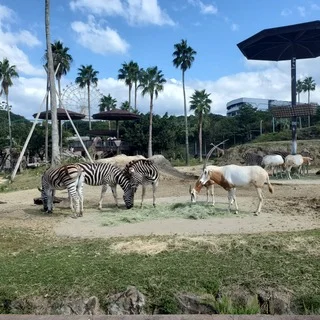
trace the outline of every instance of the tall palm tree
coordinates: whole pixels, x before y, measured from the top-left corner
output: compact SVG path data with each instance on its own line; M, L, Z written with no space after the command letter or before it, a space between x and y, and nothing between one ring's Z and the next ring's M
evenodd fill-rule
M103 95L100 100L99 107L99 111L101 112L105 111L109 111L115 109L117 104L117 100L114 98L109 94L108 95L108 96Z
M52 50L54 69L55 70L57 70L56 74L56 78L58 83L59 103L59 107L60 106L61 94L61 80L62 76L67 74L70 70L71 62L72 64L73 60L72 56L68 53L69 49L68 47L64 47L62 42L58 41L55 41L52 45L51 43Z
M304 92L308 92L308 104L310 104L310 91L314 91L316 87L316 84L313 78L311 77L306 77L303 81L303 90ZM308 125L310 128L310 115L308 115Z
M51 109L51 118L52 132L51 136L52 140L52 151L51 166L58 166L60 163L59 140L59 136L57 114L57 109L56 90L54 74L54 69L52 52L50 32L50 0L45 0L45 23L46 43L48 63L48 71L50 87Z
M134 90L135 96L135 111L136 109L136 105L137 89L137 85L139 78L139 70L140 72L139 66L137 63L131 60L129 63L124 62L121 66L123 67L118 70L118 79L120 80L124 80L129 89L129 93L128 100L130 108L131 106L131 95L133 83L135 86L135 92Z
M13 84L12 79L14 78L18 78L19 76L18 72L16 71L16 67L17 66L13 65L10 66L9 60L7 58L3 58L3 59L2 63L0 60L0 76L1 86L0 95L4 94L6 98L6 107L8 115L8 119L9 139L9 149L10 163L10 167L11 169L11 165L12 141L12 136L11 119L9 103L9 89Z
M88 66L81 65L81 66L78 70L78 76L75 80L75 81L79 86L81 88L87 87L88 103L88 108L89 126L89 130L91 130L91 118L90 97L90 85L97 86L98 80L97 76L99 72L93 69L92 65L86 65Z
M190 111L194 111L196 116L198 117L199 131L199 159L201 163L202 161L202 133L203 119L204 115L207 115L210 111L210 105L213 101L208 97L211 95L204 90L198 91L200 90L195 90L194 94L191 96L190 105Z
M189 165L189 151L188 130L188 126L187 109L186 104L185 81L185 73L187 69L190 69L193 62L195 58L194 57L197 53L192 47L188 46L187 41L182 39L181 42L174 45L174 50L173 54L174 58L173 60L173 64L176 68L180 68L182 71L182 77L183 93L184 105L185 127L185 131L186 139L185 137L186 149L186 165Z
M300 95L303 91L303 82L301 80L297 80L296 85L296 91L298 98L298 103L300 103ZM299 117L300 129L302 128L301 117Z
M166 81L163 74L161 70L158 70L157 66L153 67L149 67L144 71L141 76L141 80L142 96L149 94L150 98L150 106L149 125L149 129L148 152L148 157L152 157L152 133L153 111L153 102L158 96L159 92L163 91L163 86Z

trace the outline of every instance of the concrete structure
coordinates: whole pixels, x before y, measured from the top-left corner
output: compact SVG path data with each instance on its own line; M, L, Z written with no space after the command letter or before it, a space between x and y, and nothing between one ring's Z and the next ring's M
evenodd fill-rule
M242 97L231 101L227 103L226 107L227 111L227 116L234 116L238 114L241 107L242 106L247 104L251 105L259 110L263 110L264 111L268 110L271 106L286 106L291 105L291 101L281 101L272 99L250 98L246 98Z

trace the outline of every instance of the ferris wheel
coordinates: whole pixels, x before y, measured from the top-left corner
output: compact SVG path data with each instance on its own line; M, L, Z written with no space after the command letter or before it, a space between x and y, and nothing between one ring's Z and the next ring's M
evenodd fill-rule
M86 115L86 119L88 116L88 94L87 87L81 88L80 89L79 85L72 82L66 86L62 91L61 98L64 108ZM101 99L103 95L97 87L90 86L90 107L91 115L99 112L99 104Z

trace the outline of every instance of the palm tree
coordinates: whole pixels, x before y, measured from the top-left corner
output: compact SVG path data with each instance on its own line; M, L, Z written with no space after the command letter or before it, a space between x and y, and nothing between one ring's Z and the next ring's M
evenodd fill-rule
M52 45L51 43L52 50L54 69L54 70L58 70L56 72L56 77L58 84L59 101L59 105L60 107L61 93L61 80L62 76L67 74L70 70L71 62L72 64L73 60L72 56L68 53L69 49L68 47L64 47L62 42L58 41L55 41Z
M122 110L131 111L131 109L128 101L127 100L123 102L122 101L120 108Z
M176 68L180 68L182 71L182 77L183 93L184 105L185 127L185 131L186 139L185 137L186 145L186 165L189 165L189 151L188 130L188 126L187 109L186 105L185 82L185 70L190 69L192 64L194 60L194 56L195 56L197 52L187 44L187 40L181 40L181 42L174 45L174 50L173 54L174 58L173 60L173 64Z
M144 71L141 76L141 80L142 96L149 94L150 98L150 105L149 126L149 130L148 153L149 159L152 155L152 133L153 111L153 100L158 97L159 92L163 91L163 85L166 81L163 74L161 70L158 70L157 66L153 67L149 67Z
M108 95L108 96L103 95L100 100L99 107L99 111L101 112L105 111L109 111L115 109L117 104L117 100L114 98L109 94Z
M303 82L301 80L297 80L296 85L296 92L298 96L298 103L300 103L300 95L303 91ZM302 128L301 117L299 117L300 129Z
M52 151L51 166L57 166L60 164L59 141L59 136L57 114L57 110L56 89L54 75L54 68L52 52L50 33L50 0L45 0L45 21L46 43L47 52L48 68L48 72L50 87L51 109L52 140Z
M81 88L87 87L88 101L88 108L89 126L89 130L91 130L91 118L90 97L90 86L92 85L97 86L98 81L97 74L100 72L93 69L92 65L86 65L88 66L81 65L81 66L78 70L78 76L75 80L75 81L79 86Z
M135 105L134 107L136 111L136 105L137 89L137 85L139 78L139 70L140 72L139 66L137 63L131 60L129 63L124 62L122 65L122 68L118 70L118 79L120 80L124 80L129 89L129 95L128 100L130 108L131 106L131 94L133 83L135 86Z
M213 101L208 97L211 95L204 90L198 91L200 90L195 90L194 94L191 96L190 105L190 111L194 111L196 116L198 117L199 131L199 159L201 163L202 161L202 132L203 120L203 116L208 114L210 111L210 105Z
M8 115L9 143L10 168L11 168L11 164L12 142L12 136L11 119L9 103L9 98L8 100L9 93L9 89L13 84L12 79L14 78L18 78L19 76L15 65L10 65L8 58L4 58L2 62L0 60L0 76L1 86L0 95L4 94L6 98L6 107Z
M303 90L304 92L308 92L308 104L310 104L310 91L314 91L316 87L316 85L314 79L311 77L306 77L303 81ZM310 128L310 115L308 115L308 125Z

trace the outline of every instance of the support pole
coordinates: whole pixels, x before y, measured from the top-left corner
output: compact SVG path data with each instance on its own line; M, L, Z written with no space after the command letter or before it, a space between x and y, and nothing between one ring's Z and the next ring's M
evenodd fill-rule
M296 57L292 57L291 62L291 103L292 103L291 107L292 107L293 114L295 114L296 100ZM295 155L297 152L297 117L293 115L292 120L292 141L291 154Z
M38 120L42 107L46 100L48 94L48 90L41 104L38 112L36 117L34 121L31 129L25 142L22 150L19 156L18 160L14 169L11 176L10 181L12 182L14 179L20 164L26 149L33 133L33 132Z

